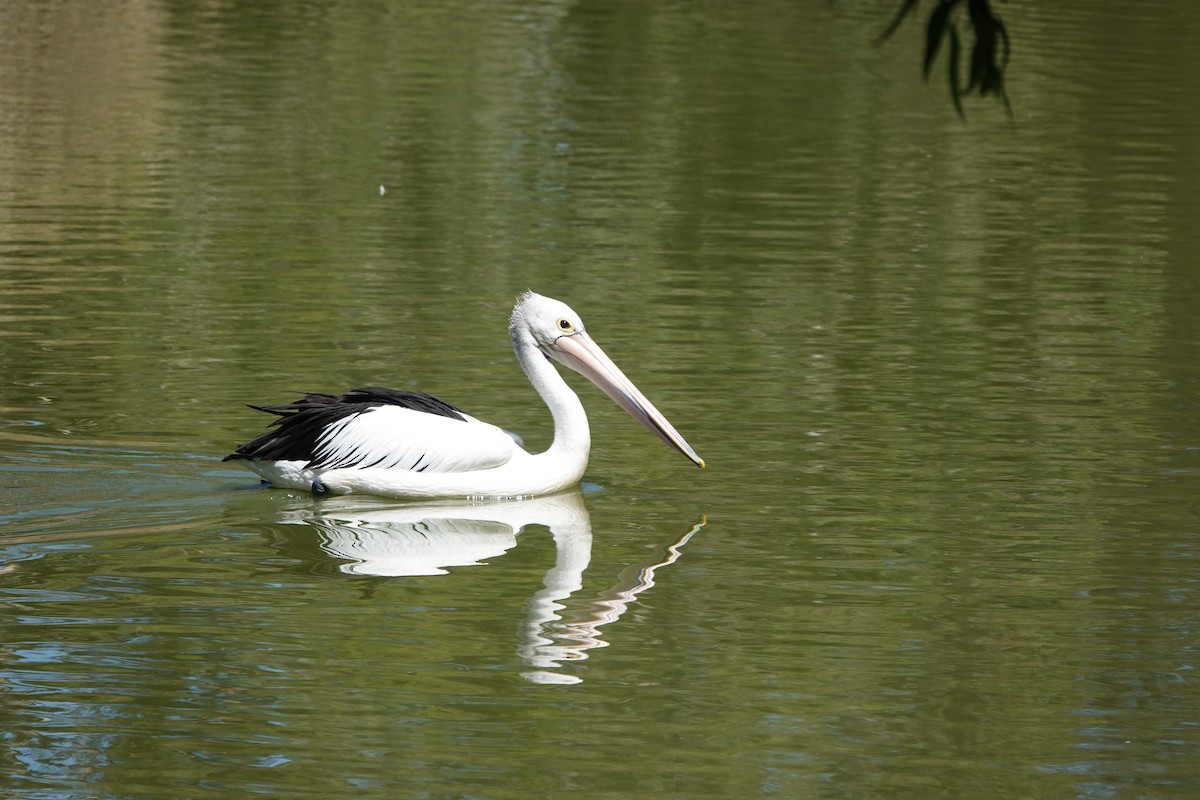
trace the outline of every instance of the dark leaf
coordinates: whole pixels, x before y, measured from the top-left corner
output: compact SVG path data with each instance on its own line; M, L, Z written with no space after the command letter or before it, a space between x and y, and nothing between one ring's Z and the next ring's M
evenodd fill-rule
M923 74L927 79L943 38L949 26L949 14L959 0L942 0L929 17L926 34L926 45L923 66Z
M900 26L909 13L915 10L921 0L904 0L904 3L884 32L877 37L874 43L877 47L891 37Z
M1002 71L1007 68L1009 62L1010 52L1010 40L1006 28L1000 19L992 17L995 30L1001 40L1003 49L1003 59L1000 68Z
M990 63L990 59L984 39L978 36L972 49L968 83L966 90L968 94L978 86L983 86L986 82ZM981 95L987 92L981 90Z
M952 98L955 108L960 117L965 120L965 115L961 100L961 90L959 70L960 52L960 41L956 30L952 26L948 28L949 38L949 85Z

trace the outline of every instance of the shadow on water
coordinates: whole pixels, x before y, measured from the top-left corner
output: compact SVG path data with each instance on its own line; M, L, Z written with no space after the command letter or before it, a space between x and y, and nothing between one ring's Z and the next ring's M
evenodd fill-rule
M592 553L592 524L580 490L551 496L509 501L448 501L390 506L359 498L333 498L313 507L284 512L279 521L299 528L286 536L291 547L307 548L311 531L322 556L336 560L338 571L350 575L390 578L449 574L447 568L480 565L515 548L518 536L531 526L548 527L555 543L555 564L545 572L542 588L528 598L521 623L517 654L530 669L521 674L528 682L544 684L575 684L583 679L562 670L569 662L587 659L589 650L607 646L600 629L619 620L642 593L655 585L656 571L680 559L683 547L706 525L703 518L661 549L659 558L624 569L608 589L588 597L572 597L582 589Z

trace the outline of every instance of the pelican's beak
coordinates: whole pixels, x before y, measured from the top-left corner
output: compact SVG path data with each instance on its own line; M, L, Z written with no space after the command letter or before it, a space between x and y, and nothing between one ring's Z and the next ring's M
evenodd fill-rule
M586 377L633 417L641 422L661 439L703 469L706 464L669 422L586 333L580 331L573 334L560 336L545 349L556 360Z

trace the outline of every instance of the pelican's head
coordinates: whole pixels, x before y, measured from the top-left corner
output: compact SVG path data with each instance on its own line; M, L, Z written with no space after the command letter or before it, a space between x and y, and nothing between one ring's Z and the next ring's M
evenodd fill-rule
M584 331L583 325L577 313L563 302L528 291L519 297L510 317L509 331L514 340L521 338L527 339L544 352L561 336Z
M520 297L511 315L509 329L516 347L533 345L548 357L586 377L620 406L664 441L703 469L705 463L668 421L588 335L579 316L567 304L529 291Z

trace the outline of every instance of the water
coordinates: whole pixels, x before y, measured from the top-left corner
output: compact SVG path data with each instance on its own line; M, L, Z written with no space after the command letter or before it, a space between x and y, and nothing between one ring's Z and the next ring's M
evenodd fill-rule
M919 81L920 24L881 47L869 46L896 4L390 3L249 9L213 3L11 4L0 11L0 784L6 797L589 797L1192 797L1197 793L1200 419L1197 143L1195 24L1189 5L1164 1L1123 5L1006 3L998 8L1013 35L1012 121L998 104L971 100L960 123L939 77ZM574 375L594 425L593 459L581 489L533 503L417 505L271 491L219 457L258 433L266 418L242 406L369 384L433 392L544 447L550 421L513 362L504 327L513 298L527 287L572 303L594 336L708 461L700 473Z

